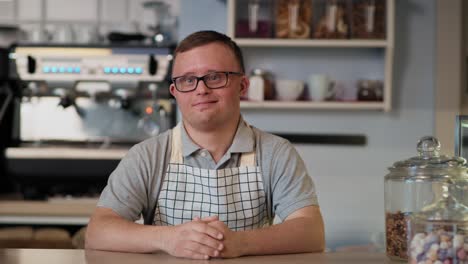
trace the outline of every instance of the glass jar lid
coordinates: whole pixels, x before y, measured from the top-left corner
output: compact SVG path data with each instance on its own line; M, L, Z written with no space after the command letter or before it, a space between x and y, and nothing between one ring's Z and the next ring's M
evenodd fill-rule
M452 157L440 154L441 144L437 138L430 136L425 136L420 139L417 144L417 148L418 156L412 157L406 160L396 162L388 169L392 172L386 177L391 178L403 178L416 177L420 179L437 178L448 178L452 176L458 176L465 175L467 168L465 167L466 161L464 158L458 157Z

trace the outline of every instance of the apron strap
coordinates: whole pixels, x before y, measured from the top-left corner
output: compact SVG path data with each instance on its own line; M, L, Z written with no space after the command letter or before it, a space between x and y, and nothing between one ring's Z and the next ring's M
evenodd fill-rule
M254 150L251 152L246 153L242 153L241 157L240 158L240 166L256 166L255 155L255 147ZM241 122L244 122L247 127L251 128L250 124L245 121L246 120L241 120Z
M238 166L255 166L255 151L251 151L253 152L243 153L241 154L240 161L240 165Z
M181 133L182 126L182 122L180 122L174 127L172 131L171 154L170 163L174 163L181 164L183 163L182 144ZM240 165L238 166L254 166L256 165L255 158L255 149L254 151L245 153L242 153L240 159Z
M183 163L182 146L181 132L182 126L182 122L180 122L173 128L172 132L171 149L171 154L170 163L174 163L181 164Z

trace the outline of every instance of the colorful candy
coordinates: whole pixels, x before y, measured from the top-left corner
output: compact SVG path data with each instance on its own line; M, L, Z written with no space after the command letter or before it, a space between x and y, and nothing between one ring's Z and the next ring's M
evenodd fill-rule
M438 232L422 233L418 233L413 236L410 246L410 263L419 264L468 264L468 237L461 234L454 235L444 231L436 231Z

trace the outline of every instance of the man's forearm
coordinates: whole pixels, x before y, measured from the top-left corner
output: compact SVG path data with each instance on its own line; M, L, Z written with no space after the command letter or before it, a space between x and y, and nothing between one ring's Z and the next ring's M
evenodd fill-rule
M325 247L323 222L322 219L316 219L304 217L300 217L283 222L283 223L265 228L253 230L237 232L242 243L242 255L253 255L276 254L314 252L322 252Z
M168 227L152 226L137 224L112 215L112 212L105 215L98 215L94 216L87 228L85 243L86 249L91 249L128 252L143 253L148 253L162 250L163 241L165 232Z

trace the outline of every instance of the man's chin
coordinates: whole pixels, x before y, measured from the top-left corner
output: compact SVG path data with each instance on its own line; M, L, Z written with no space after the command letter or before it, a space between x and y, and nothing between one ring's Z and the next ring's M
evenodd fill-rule
M205 131L209 131L214 129L223 125L223 122L219 120L219 117L212 115L208 116L205 116L193 119L190 122L194 128L198 130Z

